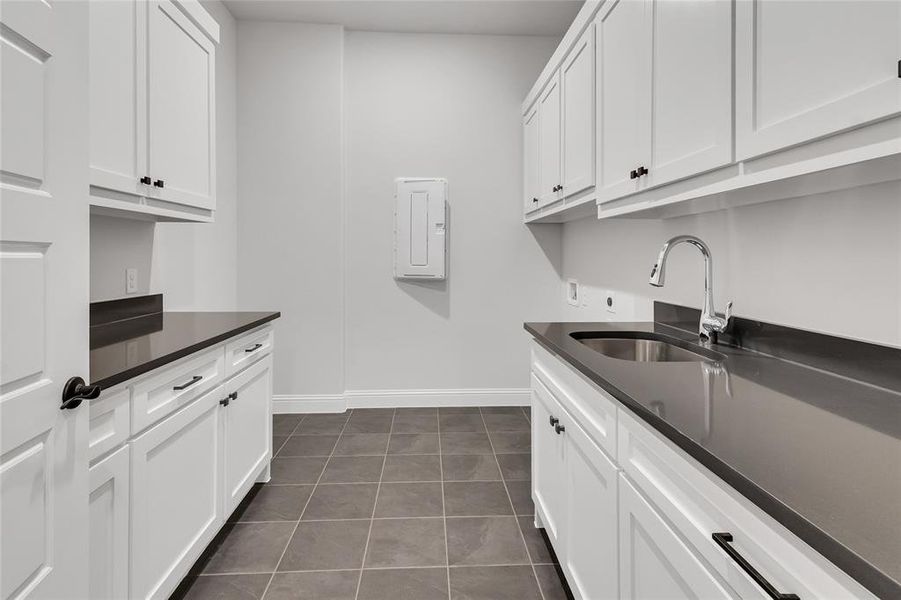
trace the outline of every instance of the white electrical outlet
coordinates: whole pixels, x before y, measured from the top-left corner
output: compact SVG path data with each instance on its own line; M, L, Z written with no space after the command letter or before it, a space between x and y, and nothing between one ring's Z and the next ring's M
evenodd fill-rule
M611 290L607 290L604 295L604 300L606 311L610 313L616 313L617 304L616 300L616 296L615 292Z
M566 283L566 293L567 301L570 305L579 306L581 297L580 288L578 281L574 279L568 279Z
M138 290L138 272L136 268L126 268L126 294L136 293Z

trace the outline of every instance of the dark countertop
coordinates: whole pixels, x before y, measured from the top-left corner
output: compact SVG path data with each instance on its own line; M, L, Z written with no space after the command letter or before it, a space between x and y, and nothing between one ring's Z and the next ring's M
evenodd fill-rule
M190 354L214 345L280 317L280 312L160 312L92 326L90 330L90 384L107 388L172 362Z
M705 375L701 362L647 364L610 358L593 351L569 335L574 332L652 332L696 344L698 335L658 322L633 323L525 323L525 328L540 344L563 359L878 596L901 598L901 390L895 385L901 374L901 350L842 340L830 349L830 335L811 347L815 353L832 352L832 360L858 345L870 347L857 357L880 352L879 374L865 381L829 370L799 364L799 350L790 360L719 343L712 348L725 355L722 372ZM777 326L762 327L772 342Z

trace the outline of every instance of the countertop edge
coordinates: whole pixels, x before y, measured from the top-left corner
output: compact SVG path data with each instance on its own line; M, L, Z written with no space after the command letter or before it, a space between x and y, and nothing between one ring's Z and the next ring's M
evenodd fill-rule
M608 393L639 417L741 494L834 564L849 576L878 597L901 597L901 584L892 578L795 511L743 476L717 457L696 443L612 384L600 374L588 367L546 338L528 323L524 323L524 328L540 345L559 357Z
M104 390L176 361L184 357L217 344L242 333L246 332L277 319L281 316L281 312L273 312L238 327L233 328L162 356L147 362L95 381L91 381L89 385L98 385Z

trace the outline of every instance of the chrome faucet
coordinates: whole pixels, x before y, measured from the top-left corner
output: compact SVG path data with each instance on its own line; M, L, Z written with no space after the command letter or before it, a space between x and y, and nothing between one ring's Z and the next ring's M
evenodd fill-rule
M649 281L650 285L657 287L663 287L665 278L665 268L667 256L673 247L683 242L688 243L698 248L704 257L705 265L705 296L699 324L699 336L702 342L708 342L719 333L725 332L729 326L732 313L732 301L727 304L725 318L716 315L713 304L713 291L712 280L713 276L712 257L709 247L699 238L689 235L681 235L672 238L663 244L656 263L653 267Z

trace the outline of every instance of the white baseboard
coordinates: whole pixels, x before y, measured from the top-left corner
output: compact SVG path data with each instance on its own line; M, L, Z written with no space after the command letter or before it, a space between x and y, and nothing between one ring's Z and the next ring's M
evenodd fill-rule
M340 413L346 410L344 395L338 394L332 395L273 395L272 414L285 414L326 413Z
M348 408L439 407L464 406L513 406L530 405L530 388L468 388L464 389L377 390L348 390L344 394L326 395L276 395L273 399L273 413L305 413L342 412Z

